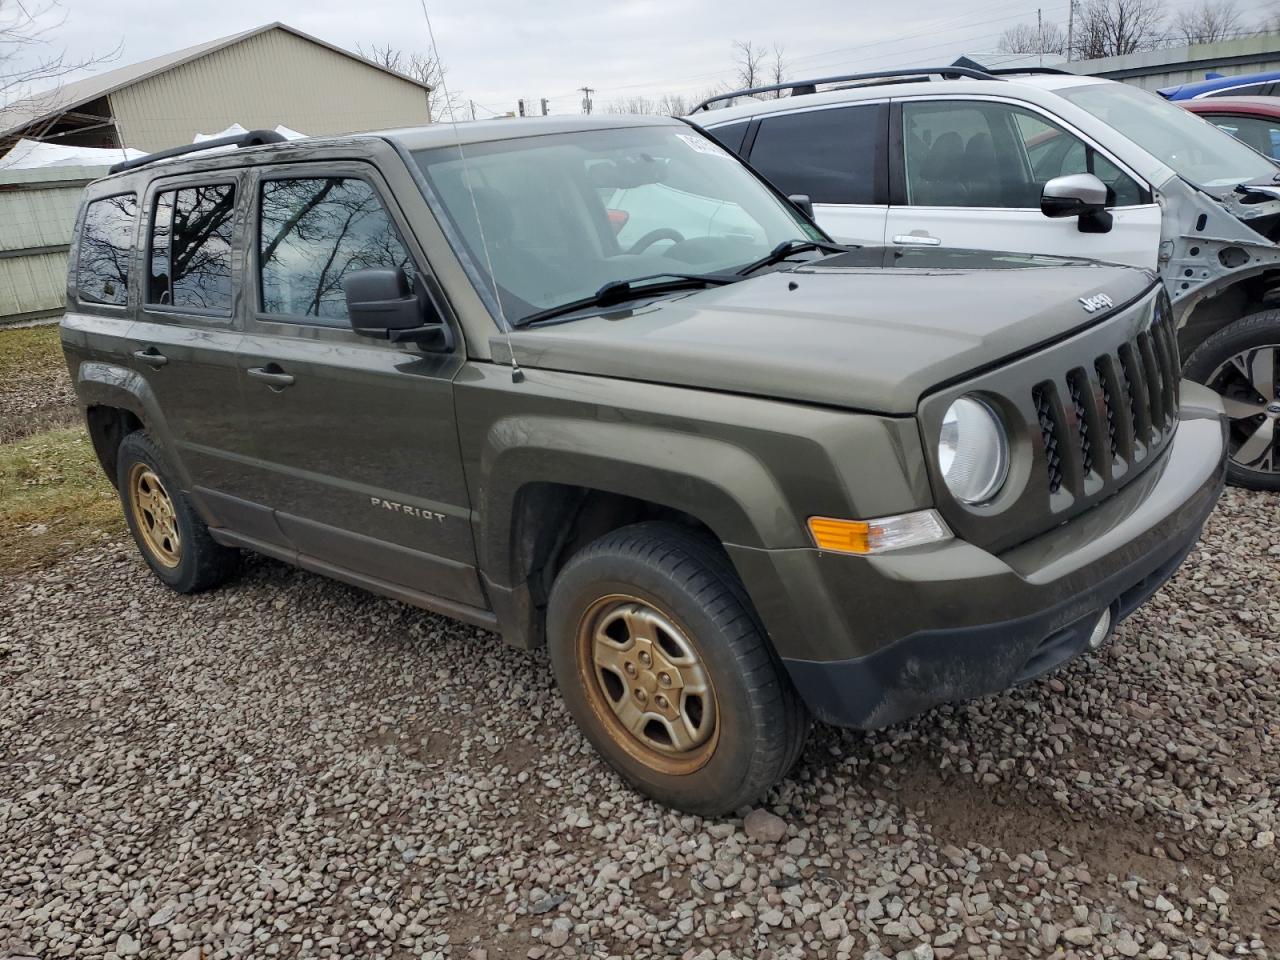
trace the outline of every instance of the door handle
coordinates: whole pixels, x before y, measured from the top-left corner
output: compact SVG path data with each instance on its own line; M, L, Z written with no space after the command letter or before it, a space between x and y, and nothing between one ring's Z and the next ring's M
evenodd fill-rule
M274 390L279 390L294 384L295 380L293 376L284 372L277 364L271 363L264 367L249 368L246 373L252 378L263 381Z
M940 246L943 241L939 238L935 237L923 232L918 233L904 234L895 235L893 238L893 243L901 245Z
M133 353L133 357L150 365L153 369L157 369L168 363L168 358L161 353L154 347L149 347L143 350L138 350Z

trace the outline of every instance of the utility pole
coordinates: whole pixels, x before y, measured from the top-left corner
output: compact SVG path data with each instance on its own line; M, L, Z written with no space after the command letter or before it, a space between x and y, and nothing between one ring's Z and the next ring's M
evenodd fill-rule
M526 114L525 105L525 100L522 98L518 100L518 115L523 118Z
M1044 53L1044 38L1042 12L1041 8L1037 8L1037 50L1039 58L1039 65L1043 67Z
M1068 28L1067 35L1066 60L1070 62L1072 58L1073 50L1074 19L1075 7L1076 5L1075 0L1069 0Z
M541 108L541 116L548 116L548 99L544 97L540 100Z
M594 88L586 86L579 88L584 94L582 105L584 114L591 114L592 110L592 102L589 95L594 92Z
M471 120L474 121L476 120L476 114L475 103L474 99L469 101L470 106L470 110Z

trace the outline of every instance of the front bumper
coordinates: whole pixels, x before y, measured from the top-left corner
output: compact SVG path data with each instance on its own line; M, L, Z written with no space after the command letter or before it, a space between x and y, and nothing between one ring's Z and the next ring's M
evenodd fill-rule
M1168 580L1194 545L1221 492L1225 475L1225 421L1217 397L1200 386L1183 382L1179 429L1156 463L1114 496L1058 528L996 556L960 540L871 557L840 556L807 549L769 551L735 547L729 549L799 693L818 720L842 726L872 728L888 725L938 704L991 694L1051 670L1082 652L1098 617L1109 608L1115 623L1130 613Z

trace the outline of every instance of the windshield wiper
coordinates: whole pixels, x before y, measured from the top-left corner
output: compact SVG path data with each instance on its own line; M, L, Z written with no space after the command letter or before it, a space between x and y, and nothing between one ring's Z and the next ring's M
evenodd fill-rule
M514 326L523 327L544 320L593 307L607 307L633 298L699 287L724 285L736 282L742 279L740 275L732 273L659 273L624 280L612 281L601 286L593 295L535 312L520 319Z
M775 246L769 254L740 268L737 272L739 276L745 276L761 268L779 263L794 254L811 250L817 250L829 253L844 253L857 248L853 246L826 241L791 239L782 242Z

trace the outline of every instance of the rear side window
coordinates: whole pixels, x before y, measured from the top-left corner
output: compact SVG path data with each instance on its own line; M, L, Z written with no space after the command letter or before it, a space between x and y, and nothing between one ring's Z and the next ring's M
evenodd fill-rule
M82 302L112 305L126 304L137 207L136 195L125 194L93 201L87 206L80 238L76 283L79 298Z
M265 313L314 319L318 322L340 325L349 320L342 282L351 272L367 268L403 269L412 283L414 268L398 231L371 184L357 178L327 177L265 181L261 186L258 259L262 308Z
M1225 88L1203 95L1207 98L1266 95L1271 86L1271 82L1261 82L1242 86Z
M228 184L190 186L157 194L152 215L147 303L186 310L230 314L232 302L231 258L235 201L234 185Z
M742 153L744 140L750 121L741 121L706 130L706 133L727 149L738 154Z
M762 118L750 155L750 163L785 194L807 194L814 203L851 204L882 203L886 188L887 154L887 104L868 104Z

